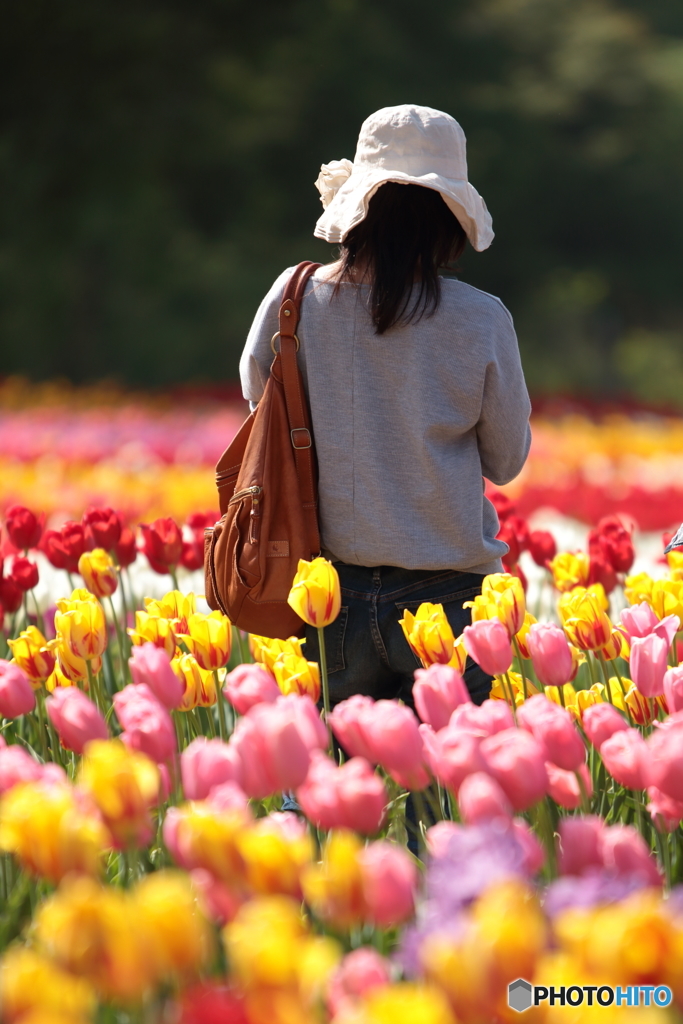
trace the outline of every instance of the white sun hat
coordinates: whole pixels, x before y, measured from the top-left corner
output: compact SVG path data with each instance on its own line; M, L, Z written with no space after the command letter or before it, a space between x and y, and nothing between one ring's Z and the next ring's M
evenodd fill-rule
M370 199L383 183L392 182L421 185L438 191L462 226L474 248L480 252L489 246L494 236L491 218L484 201L467 179L466 138L461 126L449 114L427 107L406 104L380 109L365 120L360 130L354 162L345 159L322 165L317 185L325 211L317 222L314 235L330 242L342 242L351 229L361 222L367 214Z

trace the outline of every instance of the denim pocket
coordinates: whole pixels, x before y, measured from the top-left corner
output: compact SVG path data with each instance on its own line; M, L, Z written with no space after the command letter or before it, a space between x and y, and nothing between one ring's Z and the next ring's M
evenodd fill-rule
M349 610L347 606L342 606L338 615L334 622L324 628L324 633L328 675L341 671L346 667L344 656L344 644ZM308 661L319 661L318 630L314 627L307 625L305 633L305 640L304 655Z

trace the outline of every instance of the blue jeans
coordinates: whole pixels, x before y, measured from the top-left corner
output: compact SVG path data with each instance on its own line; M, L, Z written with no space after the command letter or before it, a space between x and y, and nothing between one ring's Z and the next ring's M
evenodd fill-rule
M363 694L376 699L399 699L414 708L412 693L415 669L420 667L420 662L409 646L399 623L406 608L414 613L422 602L441 603L455 636L460 635L471 619L469 609L463 609L463 603L480 593L483 576L454 570L410 570L389 566L365 567L335 562L341 583L342 606L338 618L325 629L325 644L332 706L355 694ZM488 697L492 679L468 658L464 678L474 704L480 704ZM317 629L306 627L305 653L307 660L317 661L319 657Z

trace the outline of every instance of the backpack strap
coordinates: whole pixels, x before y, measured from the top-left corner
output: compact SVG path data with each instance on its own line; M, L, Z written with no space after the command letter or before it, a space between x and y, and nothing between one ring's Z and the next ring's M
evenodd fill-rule
M317 509L316 469L310 419L296 355L300 345L296 332L300 318L301 304L307 281L321 264L305 261L296 267L286 286L279 312L280 358L283 385L290 430L290 438L294 451L296 468L302 505L306 517L309 546L312 557L320 553L320 542Z

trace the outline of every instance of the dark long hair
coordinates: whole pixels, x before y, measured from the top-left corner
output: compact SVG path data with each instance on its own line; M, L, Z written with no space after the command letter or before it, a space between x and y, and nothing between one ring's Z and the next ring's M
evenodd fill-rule
M352 272L357 262L364 264L364 277L371 277L370 309L377 334L382 334L394 326L416 321L435 312L440 301L440 283L438 271L457 260L465 249L466 236L463 228L438 191L420 185L387 182L371 197L367 217L349 232L341 247L341 269L338 282L356 280ZM412 287L417 275L419 286L415 299L411 302Z

